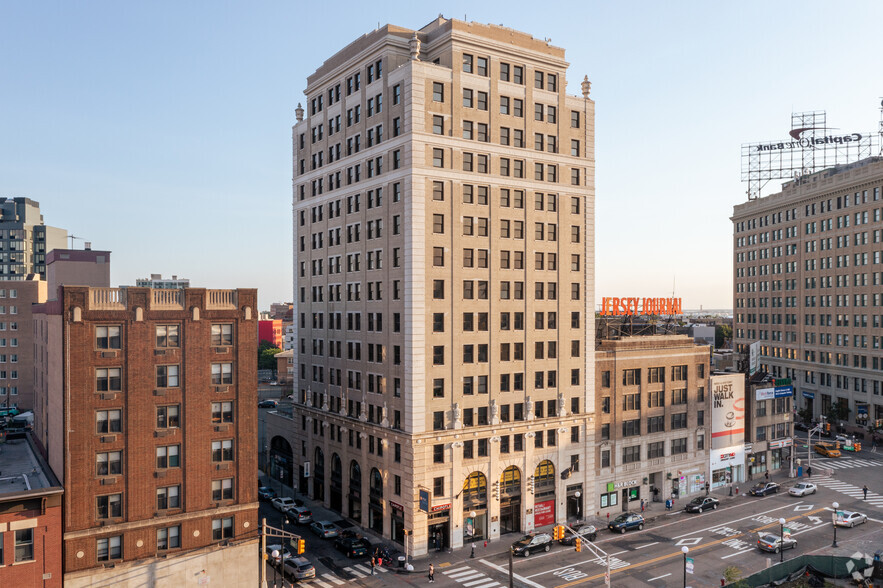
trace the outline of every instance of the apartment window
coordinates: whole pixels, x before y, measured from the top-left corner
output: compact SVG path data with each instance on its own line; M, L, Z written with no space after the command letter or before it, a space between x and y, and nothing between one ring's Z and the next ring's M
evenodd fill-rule
M122 557L122 536L115 536L102 538L96 540L96 557L97 561L107 561L121 559Z
M437 378L433 380L433 398L444 398L444 378Z
M211 381L213 385L227 385L233 383L232 370L232 363L221 363L219 364L212 364L211 373Z
M651 367L648 371L648 383L660 383L665 381L665 367Z
M535 104L535 120L538 121L543 121L544 119L544 106L541 104L536 103L538 104Z
M444 87L443 83L437 82L433 82L433 101L438 102L444 102Z
M676 389L672 391L672 396L671 405L680 405L687 404L687 389Z
M433 446L433 463L444 463L444 444L437 444Z
M623 421L622 426L622 433L624 437L637 436L641 434L640 420L638 419Z
M162 446L156 448L156 467L160 469L176 467L180 467L180 445L173 445L171 446Z
M121 349L120 326L99 326L95 328L96 340L96 349Z
M672 381L687 381L687 365L681 365L679 366L673 366L672 371Z
M156 500L157 510L161 510L176 509L181 507L180 498L180 486L173 486L157 488L156 493Z
M180 525L157 529L157 550L161 551L180 547Z
M172 388L180 386L178 377L179 373L179 365L167 365L165 366L156 366L156 384L157 388Z
M579 128L580 126L580 115L579 111L571 111L571 128Z
M500 81L510 81L510 65L506 63L500 63Z
M233 460L233 441L231 438L230 440L212 441L212 462L228 462Z
M444 280L433 280L433 298L439 300L445 298L444 289Z
M445 429L444 422L444 411L434 411L433 414L433 430L437 431Z
M96 378L96 392L114 392L121 391L121 368L98 368L95 370Z
M233 478L217 480L212 480L212 501L232 500L234 498L233 487Z
M96 499L97 519L102 519L117 518L122 516L122 494L111 494L113 495L98 496ZM0 559L0 565L2 565L2 559Z
M510 114L510 98L505 96L500 96L500 113L506 115Z
M433 148L433 167L442 168L444 167L444 153L443 149L437 148Z
M442 135L444 134L444 120L442 116L435 115L433 118L433 134Z
M602 388L609 388L611 383L610 376L610 371L604 371L602 372L601 376L601 382Z
M687 413L676 413L671 415L671 430L682 429L687 428Z
M640 445L635 446L623 447L622 452L622 460L623 464L634 463L640 461Z
M622 385L639 385L641 382L641 369L627 369L623 371Z
M96 454L96 475L98 476L121 475L121 464L122 454L119 450L112 452L105 452Z
M444 267L444 247L433 247L433 267Z
M673 439L671 442L671 454L673 455L687 453L687 438L680 438L678 439Z
M211 334L211 344L214 346L230 346L233 342L233 324L213 324Z
M212 405L212 423L233 423L233 402L214 402Z
M156 409L157 423L156 425L157 429L176 428L180 426L179 411L179 405L170 405L166 406L158 406Z
M435 477L433 480L433 497L440 497L444 496L444 477Z
M102 410L96 412L96 433L101 434L116 433L121 432L121 410L118 409L114 410Z
M640 394L627 394L623 396L623 410L629 411L630 410L640 410Z
M601 450L601 468L610 468L610 450ZM615 505L617 494L616 492L610 494L612 497L613 502ZM604 497L608 495L602 495L602 505L606 505Z
M514 66L513 69L512 81L516 84L523 85L524 83L523 77L524 69L522 66Z
M654 417L649 417L647 421L648 427L647 433L651 433L664 432L665 429L664 416L656 416Z
M401 98L401 84L397 84L393 86L393 104L396 105L400 104Z
M233 526L234 520L232 516L227 518L219 519L212 519L212 537L215 541L232 538L234 537Z
M665 405L665 393L662 389L658 391L651 391L649 394L649 401L648 406L652 408L655 407L661 407Z
M444 365L444 346L433 346L433 365Z
M179 325L157 325L155 329L156 337L156 348L174 348L179 347Z

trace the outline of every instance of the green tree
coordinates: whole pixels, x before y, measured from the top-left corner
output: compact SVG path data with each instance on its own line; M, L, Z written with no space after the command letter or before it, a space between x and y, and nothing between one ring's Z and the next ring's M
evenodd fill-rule
M747 588L748 584L743 579L743 573L741 569L735 566L729 566L723 570L724 579L728 586L732 586L735 588Z
M732 327L728 325L715 325L715 346L718 350L726 347L728 341L732 341Z
M281 352L282 350L266 340L262 340L259 345L258 352L258 369L276 369L276 364L275 355Z
M830 423L834 426L841 421L845 421L848 420L849 410L847 401L839 399L832 403L830 408L826 415Z

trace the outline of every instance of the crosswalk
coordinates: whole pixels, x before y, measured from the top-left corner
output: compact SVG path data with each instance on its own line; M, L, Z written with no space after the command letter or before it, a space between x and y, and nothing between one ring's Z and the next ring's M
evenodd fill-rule
M833 478L818 480L816 483L821 486L831 489L856 499L863 499L864 495L862 488ZM883 495L872 491L867 492L867 500L862 502L878 507L883 507Z
M358 578L364 578L371 575L371 571L370 564L357 564L343 568L343 570ZM381 566L375 566L375 574L388 573L389 570Z
M859 468L883 466L883 461L869 459L853 458L821 458L817 459L813 459L812 463L821 465L821 466L834 469L840 469Z
M332 587L345 584L346 582L337 577L332 574L325 573L312 579L304 581L299 581L297 585L304 586L317 586L320 588L334 588ZM325 579L320 579L320 576Z
M459 566L451 569L443 570L441 573L461 584L466 588L492 588L503 584L494 580L482 572L480 572L468 566Z

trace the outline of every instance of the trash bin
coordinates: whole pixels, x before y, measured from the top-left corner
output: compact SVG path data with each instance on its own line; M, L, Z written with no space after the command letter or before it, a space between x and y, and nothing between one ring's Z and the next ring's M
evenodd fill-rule
M405 568L406 559L405 556L398 556L398 568Z

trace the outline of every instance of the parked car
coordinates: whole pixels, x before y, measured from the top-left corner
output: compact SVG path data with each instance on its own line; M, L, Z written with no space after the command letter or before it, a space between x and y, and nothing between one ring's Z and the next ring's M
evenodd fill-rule
M289 509L289 515L295 523L305 524L313 521L312 512L304 506L298 506L296 504Z
M865 523L867 520L867 516L858 512L848 511L838 511L835 521L835 525L845 527L854 527L855 525Z
M765 496L771 494L778 493L779 489L779 485L774 482L767 482L765 483L761 482L752 487L749 493L755 496Z
M519 555L527 557L533 552L544 551L548 552L551 548L553 541L552 537L546 533L527 534L511 545L513 555Z
M268 399L264 400L260 400L258 404L258 408L276 408L278 403L279 402L275 400Z
M277 497L277 494L274 489L266 486L260 486L258 490L259 500L271 501L272 499Z
M759 535L757 545L760 550L769 552L778 553L783 549L796 548L797 540L792 538L787 534L782 537L772 534L765 534Z
M571 529L579 533L582 537L584 539L594 542L597 536L597 530L593 525L582 523L571 525ZM564 537L558 540L559 544L564 545L573 545L577 535L572 533L566 532Z
M795 422L794 427L795 430L804 431L809 431L810 427L806 424L802 422Z
M289 497L276 497L271 500L271 503L276 510L285 513L295 506L295 503L293 499Z
M327 539L339 537L339 530L331 521L314 521L310 526L311 531L318 536Z
M635 529L642 530L644 526L644 518L642 515L633 513L622 513L608 523L609 530L623 534L628 530Z
M814 450L818 453L826 457L831 457L836 458L841 456L841 453L837 447L833 444L829 442L819 442L814 445Z
M298 556L290 559L286 559L282 571L284 576L298 580L311 579L316 577L316 571L314 566L309 560L302 556Z
M367 556L370 547L365 545L366 541L362 538L348 537L339 537L335 542L334 547L339 551L343 553L346 557L351 558Z
M800 482L791 487L788 491L789 495L798 496L805 496L816 493L817 489L816 485L811 483L805 482Z
M720 503L718 499L710 496L704 497L697 497L688 502L685 508L685 512L696 512L701 513L706 510L712 510L717 509Z
M293 556L287 548L280 544L272 544L266 546L266 552L268 556L268 560L274 565L278 565L283 559L288 560ZM275 559L272 554L274 550L279 552Z

